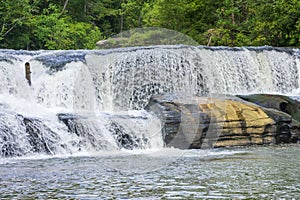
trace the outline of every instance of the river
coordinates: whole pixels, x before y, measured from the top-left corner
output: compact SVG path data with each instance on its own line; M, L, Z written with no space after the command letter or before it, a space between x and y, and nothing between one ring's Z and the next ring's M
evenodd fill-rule
M113 199L296 199L300 198L300 176L299 172L300 166L300 152L299 145L288 146L270 146L245 148L198 150L188 150L166 149L147 151L123 152L103 152L96 155L60 156L55 157L39 156L5 159L0 160L0 199Z
M190 95L235 94L270 93L282 94L300 98L300 53L299 49L265 47L242 47L238 48L190 46L163 46L139 47L109 50L31 51L0 50L0 199L296 199L300 198L300 158L299 145L273 146L192 150L182 150L165 147L161 130L161 124L157 117L143 109L152 95L177 92L185 92ZM30 62L32 86L27 85L24 72L25 62Z

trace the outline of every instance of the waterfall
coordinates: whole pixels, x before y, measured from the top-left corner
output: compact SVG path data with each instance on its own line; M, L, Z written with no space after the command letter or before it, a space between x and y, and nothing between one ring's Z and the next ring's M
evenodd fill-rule
M274 93L296 95L300 92L299 87L300 53L299 49L264 47L241 47L237 48L192 46L154 46L150 47L137 47L107 50L31 51L0 50L0 144L0 156L18 156L33 153L62 154L80 152L97 152L103 150L159 148L163 147L163 142L161 136L159 119L143 110L151 96L155 94L178 92L205 96L216 93L221 94ZM29 62L31 66L32 86L28 85L25 78L24 62Z

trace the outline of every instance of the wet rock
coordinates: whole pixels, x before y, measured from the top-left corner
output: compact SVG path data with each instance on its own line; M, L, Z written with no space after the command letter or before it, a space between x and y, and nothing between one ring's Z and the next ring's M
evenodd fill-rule
M295 120L300 121L300 102L287 96L270 94L253 94L251 95L236 95L239 97L245 100L256 104L266 108L272 108L288 114Z
M107 149L107 144L102 139L101 135L103 131L98 125L96 120L92 118L89 118L85 116L67 113L59 113L61 114L57 114L59 120L64 123L67 127L69 132L77 135L79 139L79 143L78 145L79 151L81 148L99 150L103 150Z
M263 107L234 98L214 98L190 96L179 94L166 94L164 95L156 95L151 98L149 104L145 107L148 111L153 112L161 119L163 126L162 128L163 136L166 146L172 146L178 148L200 148L219 147L238 146L257 145L294 142L299 141L299 123L296 123L289 114L278 110Z
M80 137L80 141L79 148L83 147L87 148L90 146L96 150L107 150L112 147L116 145L120 149L133 149L142 146L147 143L147 138L137 138L134 134L117 122L118 119L128 119L135 118L139 119L139 117L132 116L126 115L104 115L101 117L90 117L72 114L61 113L57 115L59 120L65 124L68 128L69 132L73 133ZM108 144L113 141L105 141L104 134L108 134L112 136L114 141L112 142L115 144Z
M169 94L167 95L156 95L152 96L148 104L145 109L157 115L160 119L162 123L162 132L164 141L167 146L185 149L188 148L201 148L204 139L209 128L210 120L208 113L201 111L198 105L199 101L205 101L209 99L202 99L190 96L186 97L180 94Z
M41 121L38 119L24 117L23 119L23 123L25 124L27 136L29 142L32 147L31 152L38 153L45 153L53 155L57 144L60 140L59 136L49 128Z
M139 138L133 135L135 134L131 133L128 133L128 132L124 127L117 123L112 121L109 126L109 130L115 138L116 140L116 142L119 148L122 149L122 148L131 150L139 147L141 143L147 143L147 139L145 138Z
M23 148L22 150L22 145L18 142L17 141L18 135L16 135L16 131L13 127L18 124L21 120L10 113L8 113L1 111L0 114L0 153L1 157L5 157L20 156L25 154L25 152ZM7 118L12 118L17 122L16 124L12 124L8 122Z
M81 134L80 127L75 125L79 123L76 123L81 119L86 119L86 117L81 116L73 114L65 113L61 113L57 114L58 119L64 123L67 127L70 132L74 133L78 136L82 135Z
M56 150L57 144L59 143L60 139L58 135L45 125L42 121L38 119L25 117L17 113L6 110L0 110L0 157L9 157L27 155L33 153L38 153L53 154Z
M254 94L250 95L237 95L241 98L246 101L251 102L263 107L266 112L280 124L277 131L276 140L277 143L291 143L289 142L295 143L299 141L300 135L300 102L290 97L282 95L268 94ZM271 111L270 111L266 108L271 108ZM286 115L282 114L286 112ZM276 113L276 115L273 114Z
M296 143L300 141L300 122L293 120L291 124L290 130L291 136L289 142L294 143Z

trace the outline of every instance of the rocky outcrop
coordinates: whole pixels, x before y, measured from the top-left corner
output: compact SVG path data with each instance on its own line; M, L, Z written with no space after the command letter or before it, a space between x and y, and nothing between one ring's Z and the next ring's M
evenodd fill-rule
M300 139L299 134L299 123L295 120L287 113L275 109L267 108L251 103L246 102L240 99L231 97L222 97L214 98L191 96L174 94L172 95L157 95L152 97L146 108L148 111L153 112L161 119L163 136L165 142L167 146L172 146L178 148L200 148L217 147L240 146L270 144L296 142Z

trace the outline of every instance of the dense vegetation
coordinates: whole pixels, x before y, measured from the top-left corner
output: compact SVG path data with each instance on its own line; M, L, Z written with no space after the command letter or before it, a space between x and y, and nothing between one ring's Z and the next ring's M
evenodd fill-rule
M260 45L283 46L300 46L300 0L221 0L217 1L201 0L88 0L0 0L0 48L27 49L76 49L83 48L90 49L95 47L96 41L107 38L126 30L145 27L160 27L175 30L191 37L200 44L207 45L241 46L250 45L255 46Z

